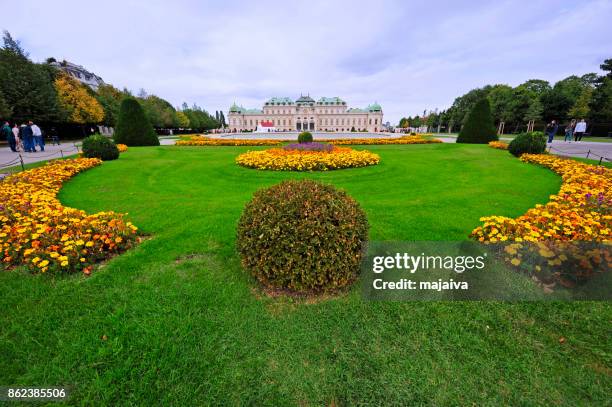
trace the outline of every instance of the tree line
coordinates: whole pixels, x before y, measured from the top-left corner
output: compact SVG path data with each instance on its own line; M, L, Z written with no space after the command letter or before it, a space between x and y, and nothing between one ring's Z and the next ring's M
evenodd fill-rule
M158 129L179 128L201 131L218 128L226 123L222 112L216 112L214 116L195 104L189 106L184 102L180 109L175 109L171 103L156 95L148 94L143 89L135 96L126 88L120 90L109 84L101 84L96 91L51 64L55 59L49 58L43 63L34 63L17 40L13 39L9 32L5 31L0 49L0 118L21 124L31 119L35 122L51 124L94 125L116 126L121 103L125 97L133 97L139 102L151 124Z
M507 133L524 131L529 121L534 121L538 128L553 120L564 123L572 119L584 119L593 124L592 135L605 135L612 130L612 59L606 59L600 66L603 74L590 73L580 76L572 75L553 84L541 79L531 79L515 87L503 84L489 85L471 90L465 94L456 98L451 107L440 112L424 112L423 116L405 117L400 120L399 127L418 127L425 125L435 130L439 126L449 131L458 131L464 123L470 110L482 98L488 98L491 106L491 110L496 126L503 122Z

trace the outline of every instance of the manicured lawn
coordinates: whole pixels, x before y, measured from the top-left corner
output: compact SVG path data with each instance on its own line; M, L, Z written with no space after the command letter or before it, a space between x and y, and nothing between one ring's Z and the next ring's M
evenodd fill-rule
M479 217L492 214L516 216L558 190L561 180L548 170L519 162L506 152L484 146L446 145L368 146L382 157L380 166L313 174L260 172L235 166L233 157L249 148L217 147L174 147L132 148L118 159L75 177L59 193L63 203L89 211L112 210L125 212L150 238L135 249L110 261L88 278L33 276L16 271L0 273L0 383L4 385L71 385L75 404L195 405L218 404L285 405L424 404L439 405L603 405L609 403L611 384L611 307L605 302L558 303L444 302L367 302L361 299L359 287L340 297L315 301L265 297L250 277L242 273L234 247L235 226L245 203L255 190L290 177L314 177L346 189L366 210L371 226L371 240L462 240L479 224Z

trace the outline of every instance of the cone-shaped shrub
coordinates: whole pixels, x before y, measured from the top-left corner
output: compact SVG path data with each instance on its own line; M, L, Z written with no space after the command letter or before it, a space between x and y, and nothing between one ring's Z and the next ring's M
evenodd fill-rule
M128 146L145 146L160 145L159 140L152 126L146 117L144 112L139 102L135 98L128 97L123 100L121 104L117 125L115 129L114 136L115 143L120 144L125 144Z
M368 225L365 213L353 198L333 186L310 180L288 180L268 188L257 191L244 210L237 227L237 247L241 257L243 267L263 284L271 288L286 289L295 292L309 292L334 291L350 284L357 278L364 245L367 238Z
M487 98L483 98L477 102L469 113L466 121L460 132L456 142L459 143L486 144L491 141L498 140L492 116L489 102Z

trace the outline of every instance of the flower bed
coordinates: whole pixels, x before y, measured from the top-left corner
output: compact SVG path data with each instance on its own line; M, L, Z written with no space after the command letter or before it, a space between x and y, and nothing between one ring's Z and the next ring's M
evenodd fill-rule
M382 138L352 139L344 139L326 140L327 142L339 145L378 145L401 144L425 144L442 143L442 140L431 138L425 138L420 135L415 135L413 136L410 135L397 138L381 139Z
M496 149L507 150L508 150L508 144L504 142L498 141L491 141L487 144L491 147Z
M568 286L581 282L591 275L591 271L606 263L612 268L612 257L609 247L612 230L612 170L546 154L523 154L520 159L524 162L537 164L551 169L562 176L563 182L559 193L550 196L550 202L544 205L538 205L521 216L515 219L499 216L482 217L484 225L473 230L471 237L482 242L517 242L506 247L506 253L513 257L507 259L515 266L520 267L525 259L530 259L530 263L525 265L536 272L543 273L546 267L551 267L546 277L549 281L555 279ZM529 254L535 251L539 256L535 259ZM563 269L553 267L564 265Z
M288 171L323 171L346 168L361 167L378 164L380 160L379 155L366 151L359 151L347 148L332 146L332 149L328 151L311 151L305 150L280 148L261 151L251 151L239 155L236 159L237 164L245 167L263 170Z
M176 141L174 145L181 146L276 146L281 144L282 140L262 139L257 140L235 139L219 139L202 136L192 136L191 138Z
M333 144L329 144L317 142L307 142L305 143L294 143L283 146L283 150L294 150L316 152L332 152L334 148Z
M128 146L124 144L117 144L117 147L120 153L126 152L128 150Z
M101 160L94 158L78 158L74 159L53 161L44 166L12 175L0 182L0 242L2 262L7 266L26 265L31 272L82 272L89 275L94 263L106 259L131 247L137 239L137 228L131 223L124 220L123 215L111 212L101 212L90 215L83 211L62 206L56 196L63 182L80 172L101 164Z

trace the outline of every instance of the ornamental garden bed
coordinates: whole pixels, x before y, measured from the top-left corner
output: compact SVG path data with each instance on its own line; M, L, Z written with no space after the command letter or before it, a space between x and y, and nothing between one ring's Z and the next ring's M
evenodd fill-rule
M328 172L249 171L234 164L235 156L248 150L249 146L206 149L172 147L130 149L126 158L104 163L65 182L56 199L58 187L54 182L50 202L92 213L109 210L130 214L130 219L152 237L124 255L116 256L90 278L34 276L14 270L0 272L0 323L2 327L0 383L51 383L72 385L75 400L111 403L124 400L132 404L215 404L221 397L231 403L247 400L253 404L394 404L605 405L609 398L609 337L607 330L612 313L608 302L364 302L356 288L342 296L312 303L285 296L274 298L253 296L253 279L241 268L236 246L236 222L256 191L288 179L315 179L343 189L361 205L370 224L369 237L374 240L463 240L482 223L478 218L492 214L514 220L559 192L565 181L549 169L519 161L510 155L484 146L444 144L424 145L373 145L367 150L379 155L383 165Z
M244 167L262 170L287 171L322 171L361 167L375 165L380 162L380 156L366 150L360 151L344 147L339 147L329 144L310 142L312 143L302 143L290 144L281 148L270 149L261 151L250 151L239 155L236 159L237 164Z

